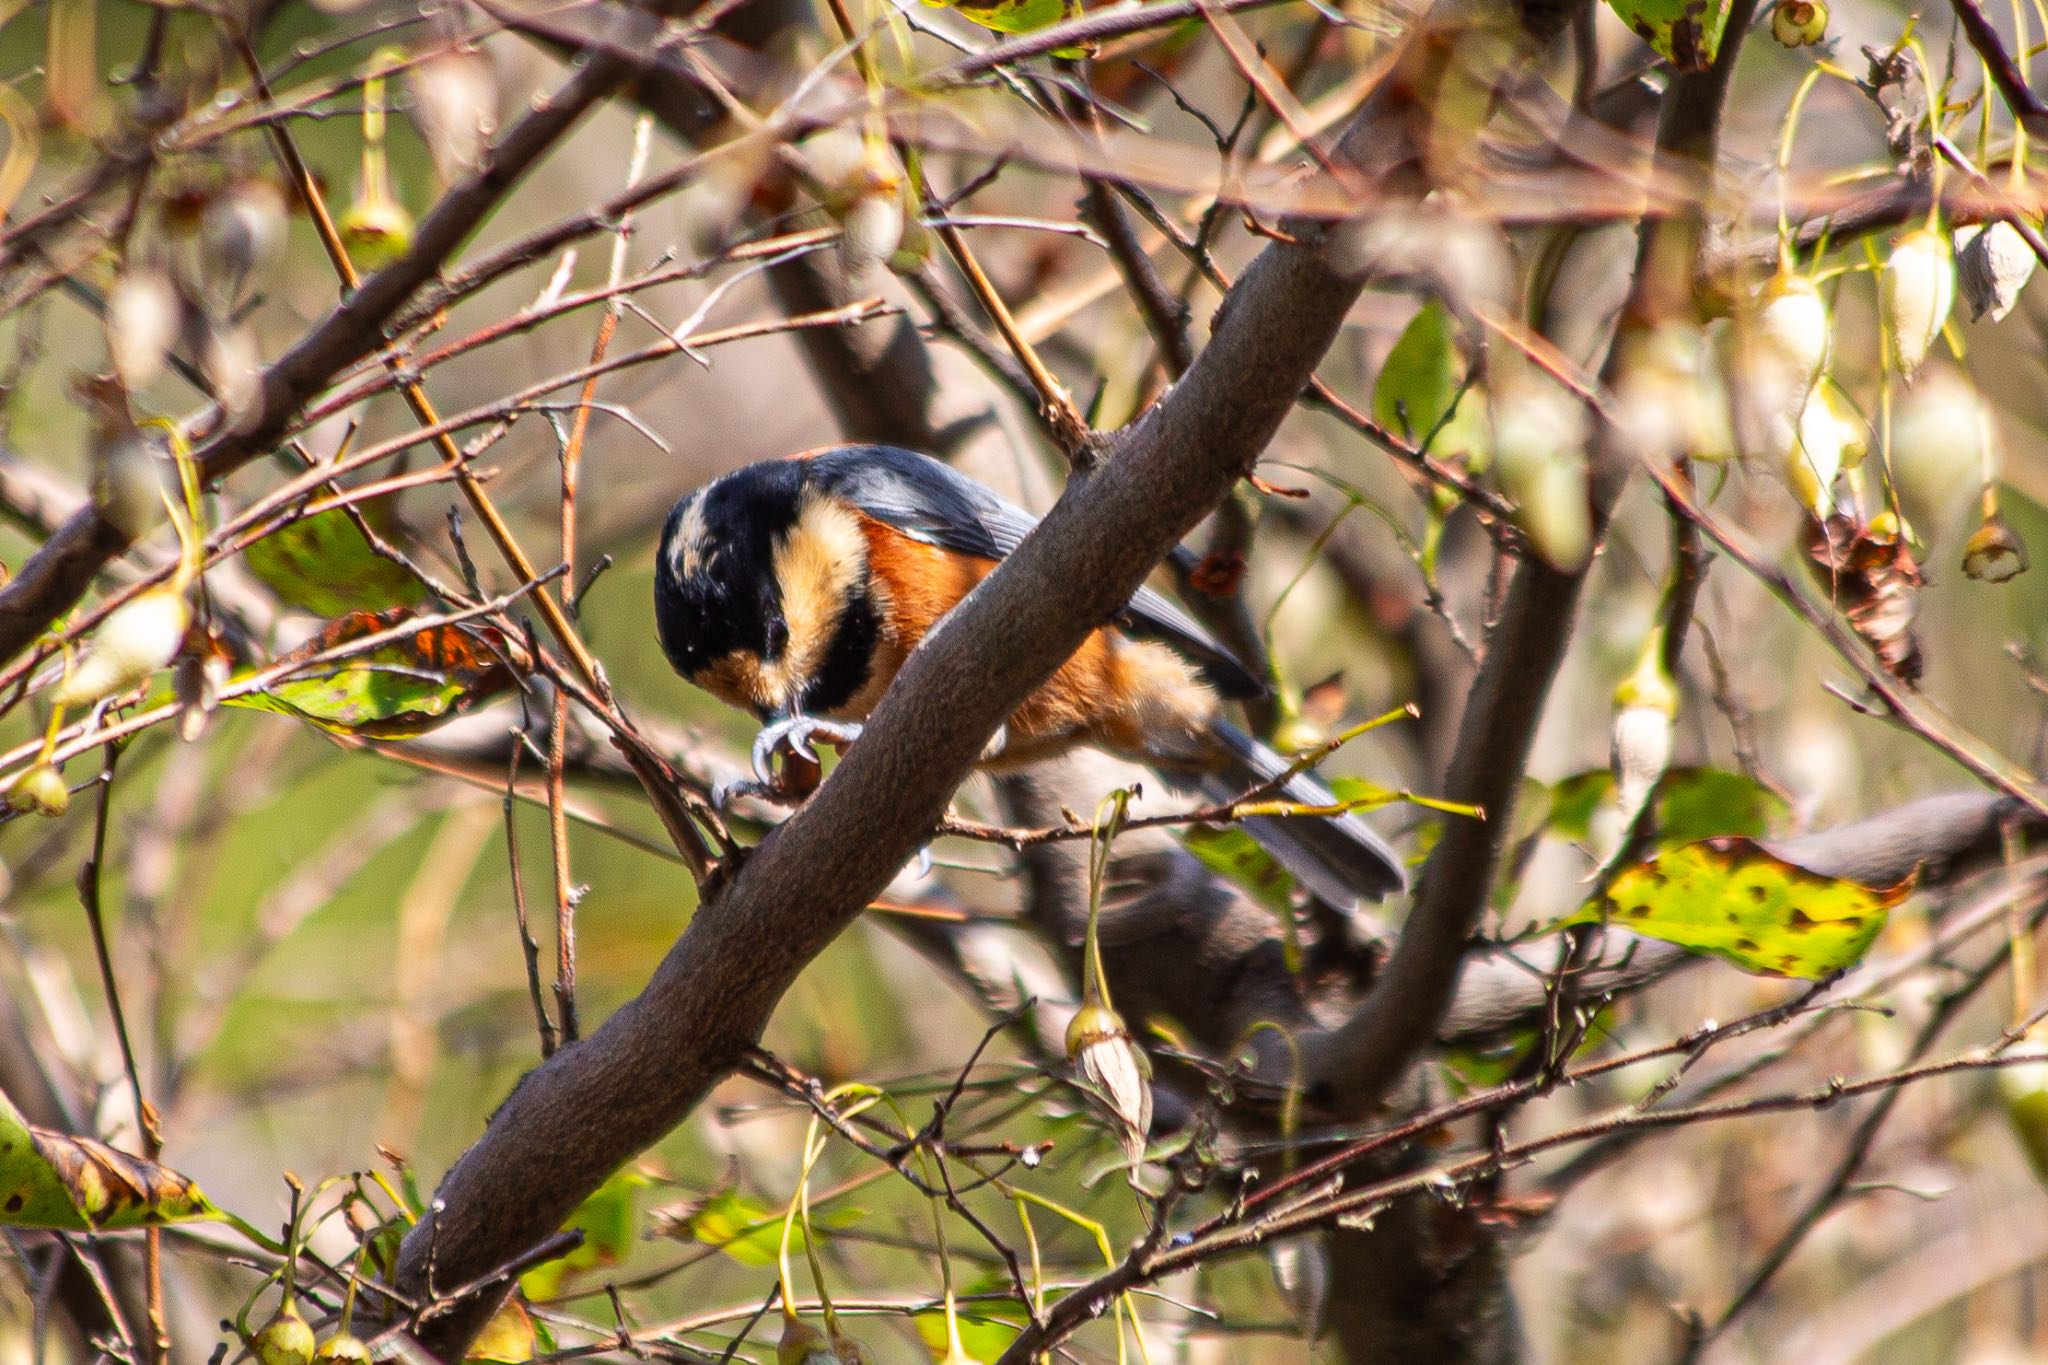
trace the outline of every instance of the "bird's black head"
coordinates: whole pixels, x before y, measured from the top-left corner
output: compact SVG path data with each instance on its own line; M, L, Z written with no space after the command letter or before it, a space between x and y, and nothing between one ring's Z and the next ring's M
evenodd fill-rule
M678 500L666 521L657 556L655 602L658 637L673 667L685 677L737 704L760 712L771 708L763 698L729 696L713 673L730 671L733 658L771 664L782 658L788 643L788 629L774 568L775 543L797 520L800 471L780 461L741 468Z

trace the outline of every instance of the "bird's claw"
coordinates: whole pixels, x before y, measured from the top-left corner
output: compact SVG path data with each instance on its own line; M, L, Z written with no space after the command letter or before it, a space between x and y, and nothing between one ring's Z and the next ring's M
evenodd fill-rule
M749 797L780 804L790 804L790 797L782 787L774 783L742 778L730 778L714 783L711 794L714 807L721 811L728 811L737 800Z
M812 743L820 740L840 747L859 739L863 727L857 723L840 723L797 714L771 723L759 732L752 745L752 764L754 773L761 783L776 787L774 756L778 749L783 749L812 763L819 761Z

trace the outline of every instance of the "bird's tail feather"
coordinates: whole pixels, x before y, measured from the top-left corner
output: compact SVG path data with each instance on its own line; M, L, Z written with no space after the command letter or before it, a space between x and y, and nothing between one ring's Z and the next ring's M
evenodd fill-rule
M1377 899L1408 888L1404 866L1393 850L1354 814L1335 816L1257 816L1242 821L1243 826L1302 886L1333 905L1343 907L1361 898ZM1232 725L1218 721L1212 731L1226 760L1220 769L1202 776L1199 787L1206 799L1217 802L1230 800L1286 771L1290 761ZM1310 806L1336 805L1338 798L1316 777L1304 772L1291 778L1274 793L1278 799Z

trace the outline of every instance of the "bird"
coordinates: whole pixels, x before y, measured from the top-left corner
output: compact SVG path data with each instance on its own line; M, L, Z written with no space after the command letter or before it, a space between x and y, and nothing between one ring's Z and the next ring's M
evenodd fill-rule
M682 496L668 514L657 550L654 602L658 641L677 674L723 702L754 714L764 724L751 750L757 779L725 791L779 796L773 763L779 750L816 761L812 743L850 744L912 650L1035 527L1037 518L936 458L883 444L844 444L741 466ZM1016 709L983 752L984 770L1010 771L1086 744L1141 762L1219 804L1256 790L1305 807L1342 804L1322 782L1227 720L1222 703L1265 696L1265 686L1232 653L1162 595L1141 586L1116 616L1091 632L1072 656ZM1348 812L1333 817L1257 816L1241 823L1306 889L1339 908L1407 889L1403 861L1365 822Z

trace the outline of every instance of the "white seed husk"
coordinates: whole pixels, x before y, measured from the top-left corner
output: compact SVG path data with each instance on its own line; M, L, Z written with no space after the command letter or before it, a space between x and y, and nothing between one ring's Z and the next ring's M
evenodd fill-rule
M1930 372L1898 403L1892 426L1888 474L1902 511L1916 536L1929 543L1946 533L1982 487L1987 471L1989 415L1975 387L1949 369L1939 369Z
M190 622L190 610L182 595L167 588L156 588L137 596L108 615L93 634L89 652L59 684L52 695L53 703L67 707L87 705L134 689L175 658Z
M110 358L123 385L133 392L161 375L166 358L183 328L183 305L167 274L150 266L126 270L107 294L106 325Z
M2019 294L2037 265L2036 255L2010 222L2002 220L1987 226L1973 225L1958 229L1955 235L1958 286L1975 322L1988 316L1993 323L2002 321L2016 305Z
M1843 466L1848 434L1823 386L1815 386L1802 412L1793 449L1782 467L1786 481L1803 508L1823 519L1834 510L1834 483Z
M427 59L407 71L406 82L412 95L411 116L432 156L441 179L448 183L480 165L483 149L497 128L499 91L496 71L490 59L482 51L448 51Z
M1909 378L1917 374L1930 353L1952 309L1956 286L1956 266L1947 235L1924 227L1905 234L1896 241L1886 261L1881 280L1881 298L1895 362L1900 373Z
M1786 273L1778 275L1763 288L1754 307L1733 329L1729 371L1729 400L1736 448L1744 457L1781 465L1796 444L1798 422L1807 398L1823 371L1831 348L1831 324L1825 304L1814 285L1803 276Z
M1493 462L1500 485L1517 507L1517 521L1539 553L1556 568L1573 572L1590 556L1592 531L1585 449L1588 427L1584 405L1552 381L1519 374L1506 380L1489 396L1494 436Z

